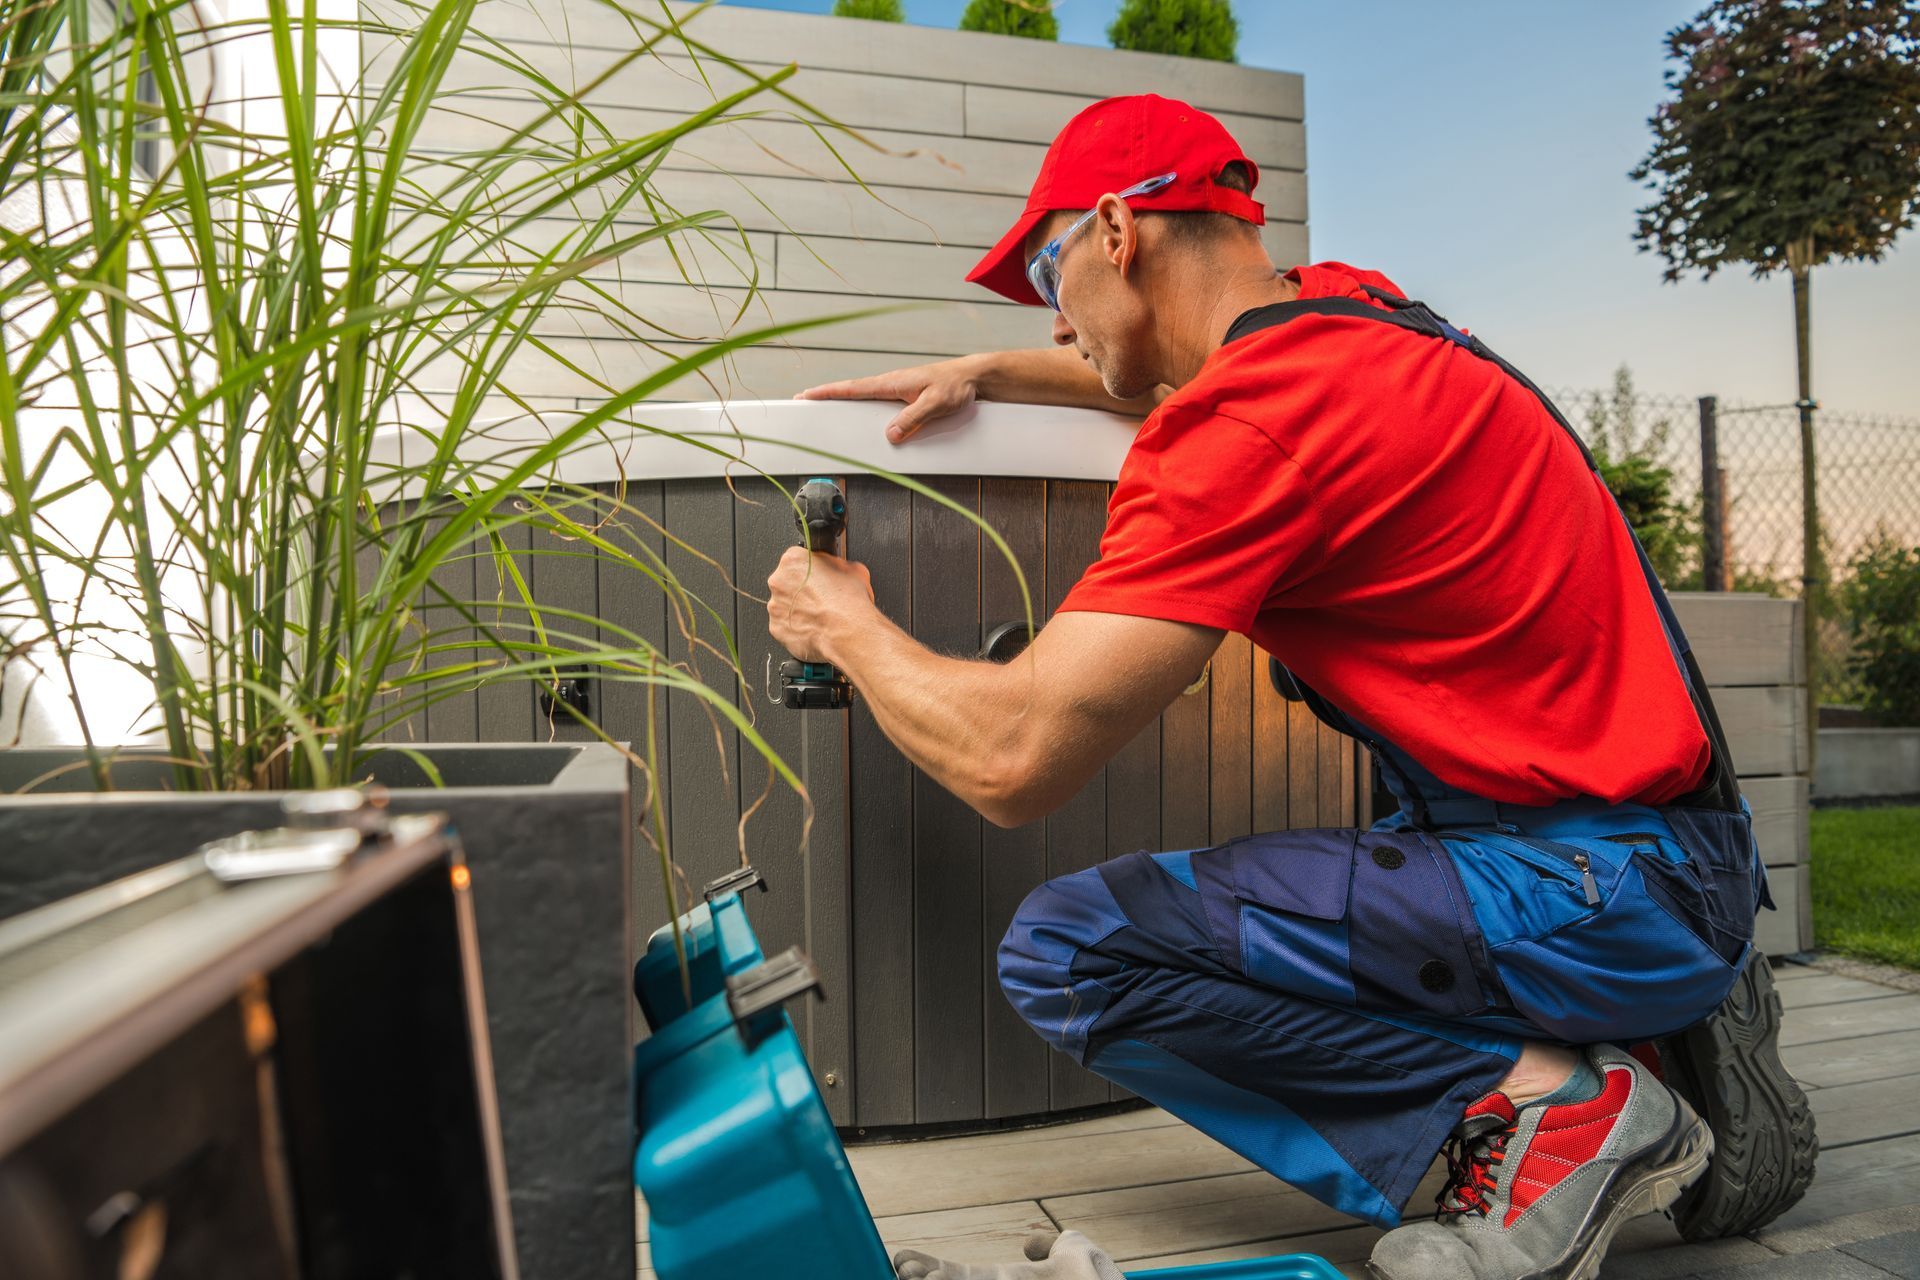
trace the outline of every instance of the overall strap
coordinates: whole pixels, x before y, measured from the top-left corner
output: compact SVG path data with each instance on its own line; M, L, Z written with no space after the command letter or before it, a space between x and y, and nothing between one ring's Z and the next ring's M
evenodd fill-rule
M1222 344L1307 316L1337 316L1387 324L1451 343L1492 364L1531 393L1575 445L1592 473L1599 475L1598 464L1588 447L1547 395L1521 371L1491 350L1480 339L1457 329L1423 303L1402 298L1368 286L1365 291L1382 306L1352 298L1318 298L1275 304L1246 312L1234 321ZM1631 524L1627 527L1668 642L1710 746L1710 763L1699 789L1670 803L1740 811L1742 798L1722 727L1687 637Z

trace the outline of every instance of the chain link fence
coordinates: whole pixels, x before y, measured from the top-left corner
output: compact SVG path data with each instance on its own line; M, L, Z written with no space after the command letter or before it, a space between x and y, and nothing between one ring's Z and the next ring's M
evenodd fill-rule
M1638 394L1624 373L1611 390L1552 389L1553 399L1606 464L1609 477L1669 588L1701 590L1712 554L1703 508L1703 424L1714 435L1721 481L1725 586L1793 598L1803 595L1802 466L1798 406ZM1885 602L1888 593L1863 597L1863 589L1886 578L1888 566L1911 577L1910 594L1920 586L1920 420L1820 410L1814 413L1816 477L1824 585L1813 674L1821 703L1854 706L1876 702L1874 682L1910 678L1873 665L1861 642L1860 601ZM1895 612L1920 609L1909 596L1894 600ZM1920 634L1920 615L1910 625Z

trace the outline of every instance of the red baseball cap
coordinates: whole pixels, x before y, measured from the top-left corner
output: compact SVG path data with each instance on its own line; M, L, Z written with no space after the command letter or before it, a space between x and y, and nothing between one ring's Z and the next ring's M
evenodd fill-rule
M1214 211L1264 225L1263 206L1248 195L1213 183L1231 161L1246 165L1250 190L1258 184L1258 168L1216 118L1190 104L1152 94L1108 98L1081 111L1057 135L1044 158L1021 217L965 278L1019 303L1045 305L1025 277L1024 239L1053 210L1090 210L1102 196L1168 172L1178 175L1172 183L1148 194L1129 198L1129 206L1144 211Z

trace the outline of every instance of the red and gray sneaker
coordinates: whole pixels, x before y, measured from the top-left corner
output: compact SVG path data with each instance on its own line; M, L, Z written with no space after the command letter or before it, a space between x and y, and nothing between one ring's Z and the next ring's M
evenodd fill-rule
M1513 1105L1503 1093L1491 1093L1469 1107L1445 1149L1450 1176L1435 1218L1402 1226L1377 1241L1368 1268L1378 1280L1592 1280L1617 1229L1631 1218L1668 1208L1707 1167L1714 1141L1706 1125L1685 1102L1630 1055L1605 1044L1584 1050L1603 1084L1598 1096L1580 1103Z

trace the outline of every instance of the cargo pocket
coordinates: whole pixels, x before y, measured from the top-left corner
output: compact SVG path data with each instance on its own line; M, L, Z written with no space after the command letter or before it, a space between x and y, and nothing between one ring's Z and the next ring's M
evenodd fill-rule
M1648 847L1635 848L1650 895L1729 964L1738 964L1753 936L1755 915L1763 904L1771 905L1752 845L1751 820L1747 815L1724 811L1671 808L1663 810L1685 860L1673 860Z
M1464 892L1443 849L1418 831L1382 832L1335 828L1271 833L1242 838L1219 851L1231 857L1232 892L1238 904L1238 946L1233 949L1247 978L1264 985L1366 1009L1457 1016L1480 1012L1490 1006L1491 968Z
M1651 832L1563 839L1552 843L1586 851L1592 866L1606 865L1600 904L1591 913L1542 935L1505 942L1492 949L1504 984L1521 1013L1552 1036L1575 1044L1656 1037L1689 1027L1717 1007L1734 980L1751 932L1751 910L1742 929L1737 920L1741 902L1750 903L1750 876L1715 877L1714 868L1686 858L1674 840Z

